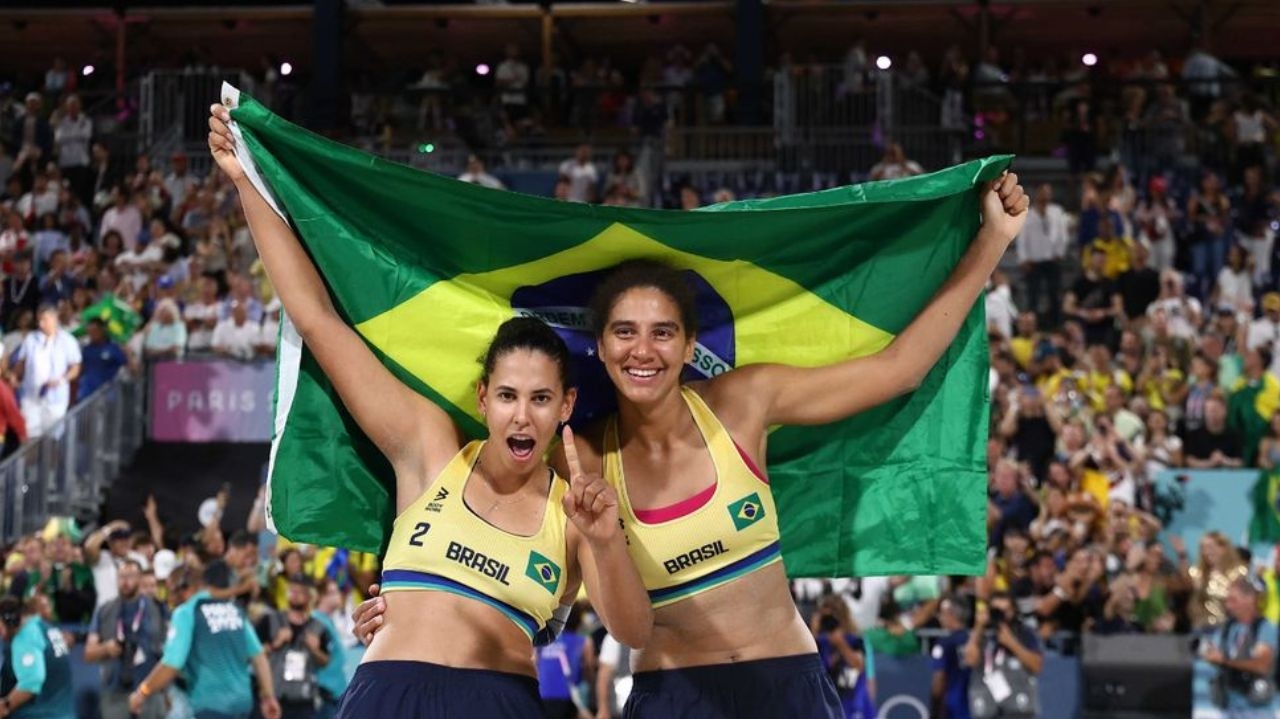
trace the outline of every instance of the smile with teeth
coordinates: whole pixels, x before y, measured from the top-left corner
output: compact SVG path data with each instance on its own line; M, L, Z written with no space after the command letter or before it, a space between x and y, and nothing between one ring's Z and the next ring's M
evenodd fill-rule
M659 370L655 368L625 368L624 372L633 377L641 379L646 379L654 377L658 374Z

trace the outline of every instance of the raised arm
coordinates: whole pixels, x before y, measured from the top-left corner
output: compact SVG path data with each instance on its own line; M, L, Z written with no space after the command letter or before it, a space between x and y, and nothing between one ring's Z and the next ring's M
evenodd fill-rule
M747 402L756 403L766 426L781 424L814 425L840 420L916 389L955 337L1000 259L1025 222L1028 200L1014 174L1008 172L990 186L982 198L983 226L952 274L921 313L888 346L874 354L816 368L804 368L785 365L754 365L718 377L710 383L723 383L725 392L715 391L718 397L738 397Z
M226 108L217 104L211 108L209 141L211 153L220 167L236 185L251 233L267 274L292 322L360 427L391 462L396 471L398 506L416 499L429 472L432 476L455 454L463 438L445 411L404 385L385 368L360 337L339 315L319 274L289 225L275 212L248 179L236 154L235 140L228 127L230 115Z

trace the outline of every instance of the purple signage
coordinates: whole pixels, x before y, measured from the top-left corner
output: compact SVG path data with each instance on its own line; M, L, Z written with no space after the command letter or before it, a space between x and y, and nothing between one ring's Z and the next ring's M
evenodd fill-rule
M157 441L196 442L224 441L235 442L270 442L272 434L272 399L275 377L274 362L247 363L220 360L183 362L160 362L152 365L151 439Z

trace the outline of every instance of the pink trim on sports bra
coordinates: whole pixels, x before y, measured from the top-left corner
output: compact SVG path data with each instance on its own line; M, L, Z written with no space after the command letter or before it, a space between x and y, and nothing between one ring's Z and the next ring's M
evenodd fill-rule
M744 462L750 470L759 480L768 485L769 481L762 471L757 466L748 454L738 445L736 441L733 441L734 446L737 451Z
M714 496L717 485L713 484L704 490L686 499L665 507L645 510L639 509L633 510L637 519L647 524L654 524L671 521L689 515L709 503Z

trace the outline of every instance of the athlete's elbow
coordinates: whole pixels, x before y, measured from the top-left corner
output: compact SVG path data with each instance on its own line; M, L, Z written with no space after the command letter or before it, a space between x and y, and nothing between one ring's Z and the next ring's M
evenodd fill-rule
M646 609L642 616L632 617L617 623L618 627L610 628L611 634L622 644L634 650L639 650L646 647L651 637L653 625L653 615L651 609Z

